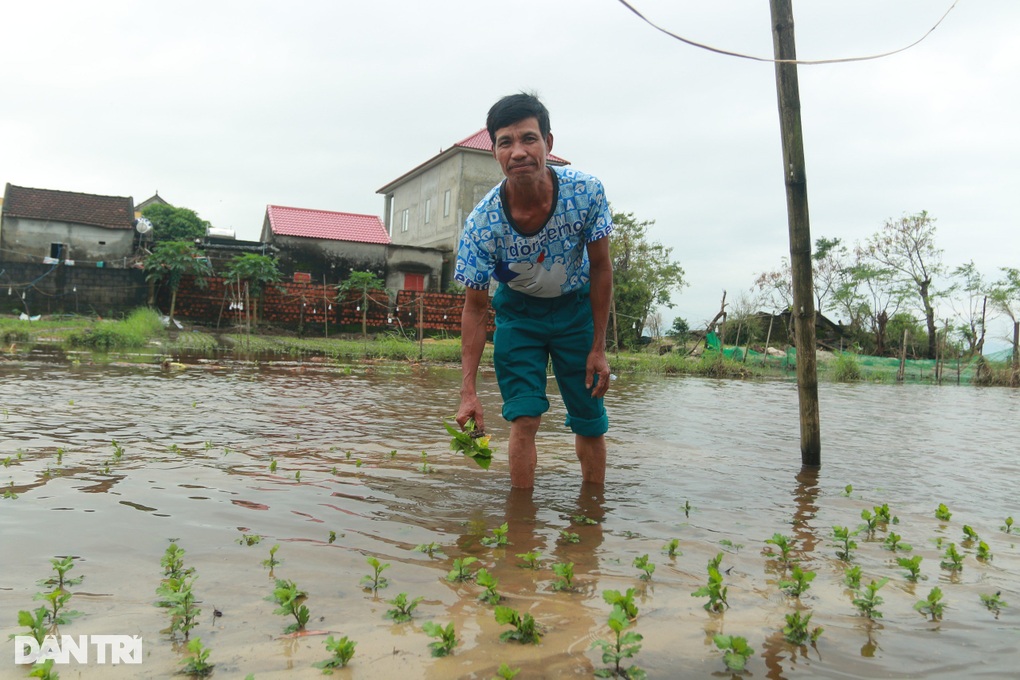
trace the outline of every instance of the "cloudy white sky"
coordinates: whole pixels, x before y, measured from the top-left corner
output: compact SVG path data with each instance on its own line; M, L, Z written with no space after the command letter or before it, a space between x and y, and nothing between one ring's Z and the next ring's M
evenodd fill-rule
M267 203L382 215L383 200L376 189L483 126L486 109L499 96L524 89L538 91L551 110L556 153L603 179L615 208L655 222L651 236L674 250L690 282L665 317L680 314L696 327L713 317L724 289L731 299L749 289L756 273L776 267L788 249L774 66L694 49L657 32L615 0L464 0L131 2L89 1L6 4L0 46L0 183L145 198L157 191L173 204L189 207L217 226L235 229L239 238L257 238ZM1003 266L1020 266L1018 215L1020 140L1020 3L1015 0L959 0L940 27L916 47L886 59L799 68L812 235L841 238L850 245L877 231L887 219L925 210L937 218L939 242L951 267L971 260L992 279ZM800 59L852 57L895 50L919 39L947 12L954 0L793 0ZM682 36L733 51L771 57L772 43L768 0L631 0L649 19Z

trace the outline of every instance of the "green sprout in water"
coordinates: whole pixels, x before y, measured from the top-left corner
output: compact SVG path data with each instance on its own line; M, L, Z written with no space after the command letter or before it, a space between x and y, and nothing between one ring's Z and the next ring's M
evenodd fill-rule
M662 551L665 552L668 557L674 558L678 555L682 555L682 553L679 549L679 539L674 538L667 543L663 546Z
M919 554L909 558L903 557L897 559L897 564L901 567L907 569L907 579L913 582L917 582L919 579L923 578L920 573L922 558Z
M570 532L567 530L560 530L559 535L559 542L563 543L567 543L574 544L580 543L580 536L576 533Z
M765 543L776 547L779 551L778 557L771 549L766 549L765 554L772 556L777 556L782 563L787 564L792 560L790 554L794 547L794 539L780 533L775 533L771 538L764 540Z
M541 557L541 553L537 551L531 551L531 552L515 554L516 556L523 561L522 567L534 570L539 569L539 561Z
M852 551L857 548L857 543L851 539L858 534L856 531L851 532L848 527L832 526L833 531L834 541L833 547L837 548L836 556L845 562L852 562Z
M497 604L503 597L496 591L499 582L487 569L481 568L476 572L475 577L476 584L484 588L483 592L478 599L493 605Z
M337 534L335 530L330 530L328 536L328 544L332 544L335 542L337 538Z
M269 465L269 471L274 474L277 470L278 466L278 464L275 458L272 458Z
M908 552L912 550L912 545L902 542L902 537L894 532L890 532L884 541L883 546L886 549L894 552L899 551L906 551Z
M487 547L500 547L508 545L509 543L507 535L508 533L508 523L504 522L501 526L492 529L492 536L483 537L480 542Z
M780 589L795 597L799 597L810 588L810 583L816 578L816 572L812 571L803 571L800 566L794 566L791 575L791 579L779 582Z
M936 586L930 590L926 599L915 602L914 609L926 616L930 616L932 621L941 620L946 605L942 600L943 594L940 588Z
M275 554L280 548L279 544L274 544L269 551L269 558L262 561L262 565L271 571L278 565L282 563L282 561L275 558Z
M1004 525L999 528L1007 534L1011 533L1014 521L1013 516L1007 516L1004 521Z
M513 680L513 678L521 672L521 668L512 669L508 664L502 663L497 671L497 674L495 680Z
M77 585L83 581L84 576L69 578L66 576L69 571L74 568L74 556L66 556L62 558L51 559L52 568L58 575L54 578L52 577L41 582L40 585L53 585L62 590L71 585Z
M848 567L844 574L844 583L852 590L859 590L862 574L862 568L858 565L856 566Z
M432 621L423 623L423 630L428 636L438 638L435 642L428 643L433 657L441 657L452 654L454 648L458 643L453 622L451 622L445 627Z
M496 622L502 625L511 625L513 628L500 634L500 639L505 642L512 640L522 644L537 644L541 637L541 629L530 613L526 613L522 616L517 610L504 606L496 606L494 611Z
M944 559L940 562L940 566L946 570L955 573L963 570L963 563L964 555L958 551L955 544L950 543L944 555Z
M650 562L648 553L647 554L634 558L633 566L644 572L638 577L646 581L651 579L656 567L656 564Z
M951 521L952 514L944 503L940 503L935 512L935 517L940 520L946 522Z
M597 525L598 521L594 519L590 518L585 515L581 514L571 516L571 521L575 524L583 526L585 525L590 526Z
M979 541L978 544L976 558L979 560L986 562L991 560L993 556L987 543L983 541Z
M600 648L602 652L602 662L611 667L595 671L596 677L621 677L630 680L639 680L646 677L646 673L635 665L625 669L621 666L621 662L634 656L640 651L643 636L637 632L625 630L630 626L630 621L621 607L615 605L608 619L608 625L613 634L613 640L596 640L592 643L591 648Z
M1007 603L1001 599L1001 590L993 594L980 594L980 598L982 605L995 614L996 618L999 616L1001 609L1007 606Z
M689 518L690 513L693 508L689 500L685 500L684 505L680 508L683 510L685 517Z
M606 590L602 593L604 601L612 607L618 607L622 609L628 619L636 619L638 612L638 608L634 602L635 588L628 588L625 594L615 590Z
M413 611L424 598L419 597L409 600L406 593L400 593L393 599L386 602L395 608L387 610L385 617L391 619L396 623L403 623L411 620L413 615Z
M170 636L180 632L185 640L189 639L190 630L198 625L198 618L201 612L197 606L195 596L192 589L195 577L185 576L178 578L169 578L164 580L156 590L157 594L162 598L158 603L161 606L167 607L171 617Z
M250 547L259 544L262 539L261 535L255 534L250 534L242 533L241 537L235 540L238 544L243 545Z
M853 603L860 613L870 619L882 618L882 613L877 609L884 601L882 597L877 594L880 589L890 580L885 577L876 582L873 579L863 591L858 592L857 597L853 599Z
M281 579L276 579L273 594L266 599L273 602L280 606L272 613L284 616L294 616L295 623L288 625L283 632L288 633L304 630L310 616L310 610L303 604L307 597L307 593L299 589L293 581Z
M434 558L436 554L442 555L442 545L436 542L431 542L427 544L420 544L415 547L414 550L425 554L432 558Z
M551 567L557 578L552 585L553 589L557 591L572 591L574 587L573 579L574 575L574 564L571 562L554 563Z
M709 601L702 607L708 611L721 612L728 607L727 596L728 587L724 586L722 574L719 568L722 560L722 553L718 553L714 559L710 560L707 567L708 575L708 583L694 592L691 597L708 597Z
M785 615L786 625L782 630L785 639L792 644L800 646L810 641L812 643L816 642L825 629L819 626L812 629L808 629L813 614L810 613L806 616L802 616L800 611L796 611L792 613Z
M733 636L717 634L713 638L716 645L720 650L724 652L724 662L729 670L736 672L742 672L746 665L748 659L754 654L754 650L748 645L746 638L739 636Z
M843 490L842 494L844 497L848 497L852 494L853 490L853 488L852 484L848 484L844 487L844 492Z
M362 577L361 583L365 590L377 591L377 590L388 586L388 580L381 576L382 572L392 565L380 562L377 558L369 555L366 559L367 563L373 568L373 573Z
M345 667L350 661L355 652L355 647L357 643L346 636L336 640L332 634L323 642L327 651L332 654L330 659L313 664L313 666L322 670L324 674L331 674L334 669Z
M203 646L201 639L197 637L187 643L187 648L189 656L179 662L185 667L181 672L186 675L202 677L212 674L215 664L208 663L208 658L210 654L210 650Z
M468 557L454 559L453 568L448 574L446 579L451 582L457 582L469 580L473 578L473 573L467 568L472 564L478 561L475 557L468 556Z
M980 541L980 537L974 529L968 525L963 525L962 530L964 535L962 541L965 542L975 542Z

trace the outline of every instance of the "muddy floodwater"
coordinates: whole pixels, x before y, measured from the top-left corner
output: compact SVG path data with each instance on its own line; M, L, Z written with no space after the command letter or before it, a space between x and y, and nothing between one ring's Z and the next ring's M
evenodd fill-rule
M509 494L505 424L492 374L480 382L496 459L488 472L450 450L442 423L458 406L459 371L455 368L284 361L183 360L186 367L161 368L155 361L91 363L33 355L0 361L0 486L0 678L25 678L29 671L12 663L18 611L33 609L55 556L75 556L71 608L82 613L58 631L67 635L128 634L144 638L142 665L71 664L57 667L63 678L165 678L176 673L186 650L167 636L168 612L156 606L162 556L172 538L184 550L202 612L194 632L211 651L215 678L321 678L313 663L327 659L323 634L283 637L288 621L268 600L276 577L291 580L308 593L309 629L357 641L355 657L335 678L492 678L502 662L521 670L518 678L590 677L604 665L592 641L610 638L603 591L635 588L642 648L631 660L654 678L729 678L714 634L743 635L754 650L743 678L1017 678L1020 658L1020 527L1002 531L1007 515L1020 519L1020 391L997 388L822 384L820 388L824 467L814 476L800 470L796 386L790 383L619 377L606 399L611 421L609 480L603 493L582 486L558 398L542 424L536 487L532 494ZM497 579L503 604L533 616L546 632L537 646L501 641L492 605L479 601L480 585L446 580L455 559L473 557ZM851 564L861 567L864 583L887 577L876 619L859 615L834 546L832 526L860 527L861 513L886 503L899 522L856 535ZM779 588L790 572L762 550L775 532L795 539L794 559L818 575L798 601ZM692 593L707 583L707 562L719 552L729 608L714 614ZM797 647L783 641L784 616L797 610L814 614L810 625L825 627L816 644ZM454 623L459 643L451 657L432 658L422 623ZM389 600L401 593L423 598L410 623L395 624L385 618ZM947 605L942 620L933 622L913 608L937 585ZM387 565L388 587L373 592L362 587L370 556ZM553 563L573 563L573 590L554 590ZM922 555L921 580L912 584L896 557ZM962 572L939 567L950 542L964 555ZM505 521L510 545L492 548L481 542ZM983 606L980 596L998 593L1006 605L998 615ZM914 550L895 553L882 546L892 531ZM517 553L541 552L538 570L525 569ZM656 566L649 580L632 563L644 554ZM279 544L273 574L262 564ZM948 521L934 517L941 502L953 513ZM675 558L662 549L673 538L680 540ZM979 542L986 542L991 559L978 560ZM431 557L415 546L438 544ZM964 524L980 537L964 539Z

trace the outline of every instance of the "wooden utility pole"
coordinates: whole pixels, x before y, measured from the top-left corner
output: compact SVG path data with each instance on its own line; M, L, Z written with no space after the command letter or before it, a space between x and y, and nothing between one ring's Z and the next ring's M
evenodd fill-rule
M820 466L820 424L817 381L815 314L811 262L811 247L803 138L802 134L797 66L795 62L796 54L792 0L770 0L773 35L777 89L781 128L787 203L794 305L792 313L795 320L796 364L799 402L802 466Z

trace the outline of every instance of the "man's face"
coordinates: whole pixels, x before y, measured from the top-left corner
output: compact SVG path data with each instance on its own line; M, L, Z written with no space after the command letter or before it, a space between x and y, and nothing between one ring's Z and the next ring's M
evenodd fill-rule
M551 133L542 138L537 118L530 117L497 130L493 150L494 157L498 161L505 176L511 181L533 181L539 179L545 171L547 154L551 151L553 140Z

